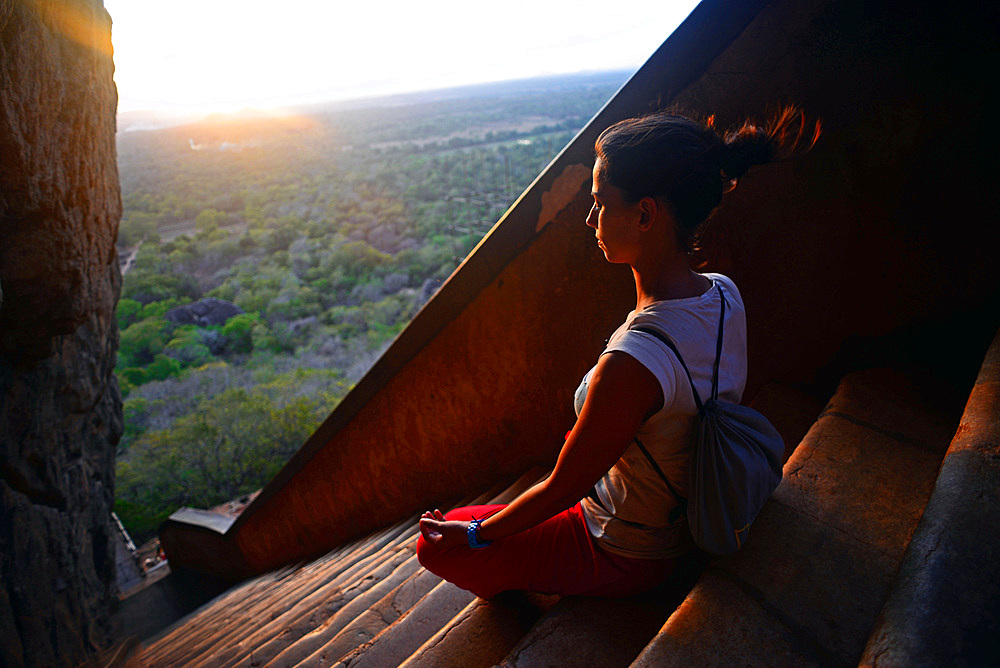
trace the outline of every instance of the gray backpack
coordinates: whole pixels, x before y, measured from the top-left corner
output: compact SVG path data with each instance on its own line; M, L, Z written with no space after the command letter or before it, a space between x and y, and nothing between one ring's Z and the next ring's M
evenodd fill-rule
M638 326L631 328L655 336L675 354L687 374L698 413L695 419L687 500L680 496L642 443L636 438L639 447L679 504L672 519L686 512L692 536L700 548L715 555L737 552L745 541L751 524L782 478L783 440L767 419L751 408L718 399L718 378L723 339L723 327L726 305L725 295L720 284L721 311L713 373L711 396L703 403L695 387L689 371L675 344L663 333L649 326Z

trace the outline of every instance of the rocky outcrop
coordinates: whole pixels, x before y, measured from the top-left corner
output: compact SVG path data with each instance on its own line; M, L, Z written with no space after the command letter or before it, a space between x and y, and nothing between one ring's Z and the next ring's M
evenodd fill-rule
M217 298L209 297L190 304L179 306L169 310L165 315L166 319L176 324L191 324L201 327L223 325L229 318L245 313L242 309L230 302Z
M112 372L118 340L113 313L121 282L114 245L121 208L115 153L115 116L117 97L112 77L110 18L99 0L0 0L0 327L0 665L76 665L110 641L110 615L114 602L114 533L111 523L114 446L121 433L121 399Z

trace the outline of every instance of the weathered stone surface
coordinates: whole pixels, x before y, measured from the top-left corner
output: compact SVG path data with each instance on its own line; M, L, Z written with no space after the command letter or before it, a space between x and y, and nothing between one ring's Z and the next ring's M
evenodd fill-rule
M797 510L827 527L866 542L884 554L897 559L901 557L929 497L940 458L922 448L902 444L888 436L838 416L827 415L820 419L789 460L784 469L784 480L775 492L774 499Z
M1000 534L1000 390L1000 334L988 352L929 501L899 569L899 574L862 657L863 665L888 666L994 665L1000 655L1000 556L994 538Z
M208 297L188 305L178 306L166 312L165 319L177 324L192 324L201 327L223 325L229 318L245 313L241 308L227 301L216 298Z
M113 499L113 453L122 428L120 397L112 372L118 340L113 311L120 285L114 243L121 211L114 146L116 97L112 75L110 19L99 0L4 0L0 2L0 282L3 292L0 316L0 665L75 665L109 643L114 590L114 532L109 518Z
M424 666L464 668L468 666L493 666L503 659L548 608L558 601L559 597L531 593L510 591L489 601L477 597L460 613L441 629L402 664L400 668L413 668Z
M959 415L949 413L943 394L928 382L923 383L898 371L885 368L876 368L853 373L849 377L849 382L842 383L823 411L826 416L835 415L875 429L895 439L926 450L940 457L954 433ZM929 405L939 410L926 410Z
M715 559L688 598L650 644L637 665L846 665L857 663L930 492L945 443L938 406L912 389L913 380L881 368L854 373L844 378L827 408L786 463L783 480L754 523L749 539L739 553ZM919 420L907 421L906 416L921 416Z
M899 559L885 554L867 540L869 536L858 537L826 525L806 513L772 500L761 513L744 548L736 555L718 559L713 565L719 574L734 580L746 591L755 592L773 618L772 622L793 629L801 645L810 649L809 654L818 661L833 665L847 665L856 663L892 581ZM741 636L727 636L732 644L726 651L739 651L743 644ZM735 600L726 599L727 607L737 604ZM768 651L763 647L755 647L754 651Z
M108 284L107 268L117 258L114 244L121 207L115 152L115 117L117 96L112 77L110 18L99 0L30 0L13 3L0 34L0 157L0 277L4 294L0 323L0 347L24 360L45 356L53 336L68 334L88 320L95 304L104 301L114 286Z
M104 646L110 638L110 615L115 597L114 572L114 532L110 516L113 499L113 448L122 430L120 397L112 372L116 342L110 304L100 318L96 316L72 336L58 337L56 354L26 370L14 372L8 360L0 358L0 550L0 580L10 605L14 629L3 628L2 653L11 665L58 665L77 660ZM24 655L6 654L22 646Z
M306 662L323 657L342 657L359 647L372 641L411 608L426 594L441 581L439 577L421 568L406 580L359 615L342 629L332 641L313 654ZM397 657L396 664L406 657L406 652L401 652L402 656Z
M595 666L629 666L661 626L676 604L671 598L663 599L655 595L626 599L608 599L581 597L568 597L562 599L540 619L512 650L500 665L506 668L525 668L533 666L557 666L576 667Z
M662 631L649 643L633 664L631 668L657 668L699 666L817 666L824 665L793 631L772 617L765 602L756 600L735 582L707 572L699 581L697 587L664 626Z
M429 592L412 608L403 615L392 625L366 644L362 645L333 665L337 668L378 668L391 665L399 665L476 598L473 594L443 580ZM327 662L334 657L313 656L316 662L306 663L310 666L331 665Z
M293 620L264 626L240 642L235 652L218 656L229 665L248 667L274 661L276 665L296 665L332 639L359 614L368 608L419 568L412 548L396 548L385 552L371 564L372 569L362 573L352 582L343 584L339 591L328 596L322 614L302 614ZM341 652L345 653L364 641L360 641Z

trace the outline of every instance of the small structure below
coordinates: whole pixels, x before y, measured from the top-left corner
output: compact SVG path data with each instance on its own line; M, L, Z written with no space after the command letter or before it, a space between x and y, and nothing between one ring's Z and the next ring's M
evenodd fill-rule
M145 574L139 562L137 548L116 514L112 512L112 522L117 531L118 539L115 544L117 583L120 598L126 592L134 589L143 583Z

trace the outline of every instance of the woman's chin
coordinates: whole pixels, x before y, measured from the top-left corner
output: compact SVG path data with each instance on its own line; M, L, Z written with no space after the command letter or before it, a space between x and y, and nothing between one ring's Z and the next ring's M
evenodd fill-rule
M607 249L602 247L602 250L604 254L606 261L613 264L617 264L626 263L627 261L611 255Z

